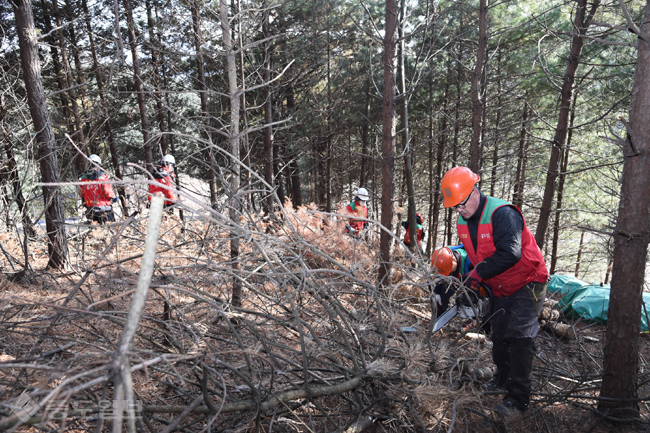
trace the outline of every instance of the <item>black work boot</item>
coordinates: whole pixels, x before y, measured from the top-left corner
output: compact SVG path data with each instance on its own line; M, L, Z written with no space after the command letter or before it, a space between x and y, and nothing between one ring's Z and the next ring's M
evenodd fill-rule
M492 379L483 385L483 389L487 391L492 391L498 389L505 389L506 383L507 382L510 368L510 344L505 340L494 340L493 343L492 355L493 361L497 368L495 373Z
M520 339L515 339L510 342L510 368L508 380L506 384L506 394L504 399L504 403L508 401L522 412L526 410L529 404L531 387L531 375L536 351L533 339L529 338L524 338Z
M507 375L503 375L497 370L494 375L489 381L482 385L482 390L486 391L505 390L507 379Z
M496 405L494 410L499 417L506 423L511 423L522 419L523 413L526 408L522 409L517 402L509 398L506 398L500 403Z

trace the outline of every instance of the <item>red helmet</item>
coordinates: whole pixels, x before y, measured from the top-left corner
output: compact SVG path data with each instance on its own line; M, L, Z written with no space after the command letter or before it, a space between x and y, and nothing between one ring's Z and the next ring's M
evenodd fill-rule
M452 207L457 205L470 195L476 183L480 182L480 176L466 167L454 167L446 172L441 181L441 188L443 195L443 206L447 208Z
M443 247L434 251L432 255L431 262L432 266L437 269L440 274L445 276L449 276L454 269L456 263L456 259L451 249L447 247Z
M422 224L423 223L423 219L420 213L416 213L416 221L418 224Z

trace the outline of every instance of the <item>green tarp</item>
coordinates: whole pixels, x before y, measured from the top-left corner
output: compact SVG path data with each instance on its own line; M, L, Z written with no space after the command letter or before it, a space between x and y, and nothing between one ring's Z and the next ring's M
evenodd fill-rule
M606 324L607 318L610 290L610 285L599 285L586 282L570 276L556 274L552 276L547 290L552 293L557 293L562 296L558 303L556 308L562 309L566 316L572 318L579 318L586 321L602 324ZM648 315L650 315L650 293L643 292L643 301L645 305L645 309L641 305L641 327L642 331L648 331Z

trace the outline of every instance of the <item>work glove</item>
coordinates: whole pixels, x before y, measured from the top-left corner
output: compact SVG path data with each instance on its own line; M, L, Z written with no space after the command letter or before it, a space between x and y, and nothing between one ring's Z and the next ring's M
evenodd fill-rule
M116 197L115 197L111 200L116 203L117 201L118 203L118 198Z
M441 297L439 294L435 294L434 299L434 300L437 305L442 306L442 302Z
M467 274L466 273L463 279L462 279L465 286L477 291L479 291L481 284L483 280L475 269L474 269Z
M352 226L348 223L347 222L346 227L347 231L350 233L357 233L357 230L355 228L351 227Z

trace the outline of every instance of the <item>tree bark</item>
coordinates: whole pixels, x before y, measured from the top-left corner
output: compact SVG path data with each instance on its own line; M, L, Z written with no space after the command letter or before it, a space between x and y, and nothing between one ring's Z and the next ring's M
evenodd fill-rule
M38 146L42 179L44 183L58 183L60 179L55 139L50 120L42 80L40 62L38 56L38 44L30 0L16 0L13 5L21 55L21 60L30 111L34 125ZM63 211L62 197L59 187L55 186L44 185L43 189L46 225L48 237L48 267L59 269L64 268L68 261L68 250L64 226L65 217Z
M553 231L550 266L549 269L550 274L554 274L558 258L558 251L559 235L561 228L561 220L564 191L564 187L570 154L570 150L573 132L573 126L575 118L575 109L578 91L574 92L567 141L562 153L560 162L561 168L561 172L559 173L557 199Z
M494 146L492 158L491 183L490 184L490 196L495 196L496 183L499 158L499 147L501 115L502 110L501 109L502 99L501 88L502 84L501 75L501 49L499 49L497 56L497 78L497 97L496 116L494 128Z
M361 159L360 174L359 187L365 187L367 182L366 177L369 143L370 115L371 101L371 86L372 82L369 78L367 81L365 94L366 98L364 108L364 117L362 121L361 130L362 152Z
M70 63L68 58L63 29L63 25L57 0L52 0L53 11L57 27L58 41L61 54L67 87L67 91L72 108L72 112L75 124L75 133L71 135L80 150L85 153L86 146L81 116L77 101L77 97L75 89L75 82L72 76ZM86 164L85 156L74 150L74 156L75 165L79 175L85 170Z
M302 205L300 174L300 169L298 161L299 153L297 149L296 150L294 144L291 149L289 168L291 181L291 199L295 209ZM293 84L290 84L287 89L286 96L287 111L290 117L295 110L295 101Z
M265 179L272 189L274 183L274 163L273 140L272 115L272 96L270 86L271 77L270 46L270 41L266 40L263 44L263 80L265 84L264 91L264 120L265 124L263 138L264 145ZM269 27L269 11L267 2L265 2L262 23L263 38L266 39L270 36ZM273 208L274 198L271 190L267 196L266 203L269 213Z
M230 150L232 157L230 170L231 174L231 195L229 216L232 224L237 224L241 213L241 204L238 196L240 185L240 144L239 131L240 109L240 96L237 81L237 72L236 57L231 36L231 30L228 18L227 0L219 0L220 6L220 17L222 33L227 62L227 67L229 90L230 112L230 119L228 131ZM233 278L232 301L233 306L241 307L242 287L238 274L239 266L239 252L240 246L239 233L233 230L230 234L232 270L234 274Z
M217 201L216 168L216 161L214 157L212 135L210 132L210 124L208 108L207 89L205 78L205 71L202 44L203 40L199 10L199 5L197 0L192 0L191 5L192 20L194 41L196 53L196 61L200 101L206 140L208 144L208 148L206 152L208 161L208 173L211 205L214 206Z
M125 9L125 13L127 20L129 41L131 50L134 73L134 84L136 92L140 114L144 146L145 160L146 168L151 171L153 168L153 156L150 138L150 129L148 121L143 81L142 82L140 67L135 26L133 16L130 0L123 0Z
M558 172L560 153L565 143L567 134L571 100L576 71L578 67L585 34L600 3L600 0L594 0L590 10L587 15L587 0L577 0L576 13L574 23L574 28L579 34L573 37L570 49L569 58L563 81L560 96L559 117L553 141L543 197L537 229L535 235L536 241L540 249L543 247L552 206Z
M442 178L442 173L444 162L444 155L446 150L448 121L447 113L449 104L448 102L450 85L449 80L445 80L445 85L441 119L439 129L439 135L436 148L436 165L435 172L431 176L435 176L434 181L430 188L432 192L432 210L430 213L431 223L429 227L429 241L427 247L427 255L428 257L437 245L438 225L442 200L442 192L439 186ZM451 76L451 61L448 61L448 76ZM431 103L433 111L433 99ZM433 147L433 139L431 145ZM432 77L432 84L434 78Z
M9 134L5 125L5 120L6 110L4 104L4 95L0 95L0 127L5 143L5 150L7 159L4 168L12 187L13 199L17 204L24 230L28 236L33 236L34 232L33 223L29 214L27 205L22 191L22 187L13 148Z
M472 140L470 146L470 159L469 168L476 173L480 172L481 148L481 142L483 103L481 96L481 89L482 73L485 61L487 49L487 13L488 9L487 0L480 0L479 15L479 37L476 62L474 70L472 74L471 87L472 109Z
M413 182L412 153L410 146L408 111L408 98L406 93L405 46L404 33L406 0L401 0L400 9L400 16L401 18L398 33L400 42L399 47L399 89L401 97L401 111L400 115L401 119L402 134L402 138L404 146L404 162L405 168L404 173L407 190L408 212L409 234L410 249L413 251L417 250L416 210L414 180Z
M527 134L528 110L528 103L524 101L521 130L518 150L517 165L517 170L516 168L513 196L513 204L522 210L523 202L523 193L525 184L526 170L526 164L527 156L526 152Z
M55 38L56 31L52 28L51 18L49 12L47 0L42 0L41 5L43 9L43 21L44 29L47 35L44 39L47 43L50 49L50 56L51 54L53 68L56 76L55 80L56 80L59 92L59 98L61 102L60 106L65 120L65 126L71 136L75 134L74 123L72 119L72 114L69 105L64 78L64 72L60 60L59 51L57 47L57 42Z
M382 196L381 205L382 209L381 222L385 229L380 233L380 261L378 273L379 285L390 285L391 259L390 249L393 213L395 152L395 135L396 131L395 118L395 64L396 32L399 12L396 0L386 0L385 17L384 57L383 62L384 73L383 78L383 125L382 130L383 134L382 143Z
M155 29L157 22L153 16L150 0L145 0L145 5L147 13L147 23L149 35L149 45L150 47L154 86L156 106L156 114L160 135L159 143L162 156L168 153L167 139L164 115L164 110L162 102L161 86L160 67L159 51L161 47L159 43L160 39L155 35Z
M624 163L617 226L614 238L614 258L604 354L604 369L601 396L620 401L600 400L599 409L608 411L611 416L636 418L640 415L637 400L637 379L639 356L640 320L645 274L650 228L650 44L647 36L650 32L650 0L645 7L641 30L645 38L637 38L638 54L631 100L628 135L630 144L638 153L628 150Z

